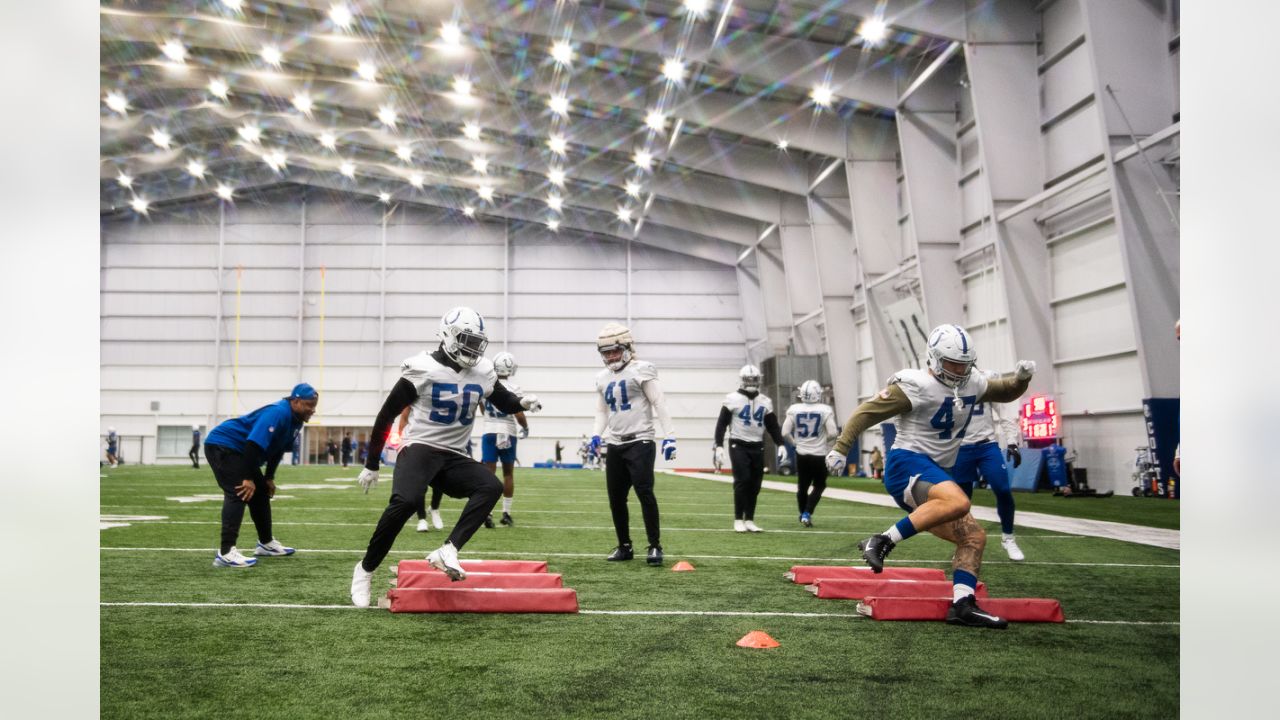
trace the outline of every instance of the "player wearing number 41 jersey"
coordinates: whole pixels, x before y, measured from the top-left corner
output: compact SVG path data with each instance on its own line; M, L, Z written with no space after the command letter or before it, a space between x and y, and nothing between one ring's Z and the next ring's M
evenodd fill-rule
M1026 391L1036 367L1032 361L1019 361L1014 379L992 379L972 371L977 354L967 333L955 324L936 327L928 337L927 370L906 369L894 375L884 390L854 411L826 462L833 474L843 469L852 440L878 422L897 417L897 434L894 446L888 454L884 486L900 507L910 513L885 532L860 542L863 557L876 573L882 572L884 560L895 544L925 530L958 546L953 557L953 602L947 617L947 623L1001 629L1008 626L1005 620L982 611L973 599L986 540L985 532L970 515L970 499L945 469L953 465L976 404L991 402L1012 402Z
M787 409L782 431L783 436L792 440L796 448L797 496L800 523L806 527L812 527L812 516L825 489L828 475L825 463L825 458L838 432L834 418L834 409L822 402L822 387L814 380L807 380L800 386L799 393L801 402L792 405Z
M726 395L721 408L714 435L713 460L718 469L728 461L732 464L735 516L734 531L757 533L763 531L754 523L754 513L764 474L764 435L766 431L780 448L784 442L771 398L759 392L762 376L760 369L753 365L745 365L739 370L740 384L738 389ZM729 433L730 447L727 455L723 447L726 429Z
M438 487L452 497L469 498L446 543L427 557L431 564L457 581L466 577L456 555L490 513L502 491L502 485L491 471L465 453L477 412L486 400L504 413L535 412L542 407L534 395L517 396L499 382L492 363L482 356L488 342L483 319L472 309L460 307L447 312L440 322L440 346L430 354L423 352L404 361L400 376L374 422L366 466L358 478L366 493L377 483L380 455L393 422L407 406L411 410L396 463L390 500L374 531L363 559L355 566L351 588L352 602L359 607L369 606L372 574L391 548L402 527L423 502L428 486Z

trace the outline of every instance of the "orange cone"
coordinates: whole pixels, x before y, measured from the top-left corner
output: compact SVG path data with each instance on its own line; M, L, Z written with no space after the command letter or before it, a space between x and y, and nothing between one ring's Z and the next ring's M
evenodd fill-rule
M771 648L778 647L780 644L763 631L750 631L735 644L740 647L753 648Z
M687 561L678 561L672 568L672 572L690 572L695 570L695 567Z

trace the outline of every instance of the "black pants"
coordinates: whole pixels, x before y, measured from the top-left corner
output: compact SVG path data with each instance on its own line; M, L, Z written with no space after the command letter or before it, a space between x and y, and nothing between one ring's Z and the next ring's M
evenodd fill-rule
M242 522L245 506L248 505L250 514L258 534L258 540L265 544L273 539L270 501L266 486L259 483L251 500L247 504L235 494L236 487L246 478L242 477L242 454L225 446L205 444L205 456L218 484L224 492L221 520L220 552L226 554L236 543Z
M731 440L729 453L733 472L734 508L735 520L753 520L764 472L764 444L735 440Z
M800 513L813 513L826 487L828 474L824 456L796 454L796 458L798 479L796 496Z
M198 441L191 446L188 455L196 469L199 467L199 450L200 446Z
M649 546L660 546L659 508L654 493L654 467L656 456L655 442L646 440L622 445L609 445L606 457L606 482L609 502L618 543L624 545L631 543L629 527L628 494L633 486L640 504Z
M438 488L451 497L469 499L447 540L460 550L491 512L502 492L502 483L481 464L464 455L419 444L412 444L401 449L394 471L391 497L373 533L362 563L364 569L371 572L378 567L388 553L404 525L423 504L428 487Z

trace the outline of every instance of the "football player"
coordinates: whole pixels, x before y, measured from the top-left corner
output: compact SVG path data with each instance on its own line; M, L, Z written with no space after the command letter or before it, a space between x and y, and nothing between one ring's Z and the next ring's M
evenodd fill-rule
M1002 416L997 404L979 403L972 409L970 425L961 443L956 462L949 473L971 498L979 473L994 493L1002 531L1001 544L1011 561L1022 561L1026 558L1017 543L1014 532L1015 501L1011 490L1009 472L1006 463L1006 456L1016 469L1021 461L1017 430L1012 420ZM990 380L998 378L999 374L992 371L979 371Z
M636 358L633 338L629 329L617 323L608 323L598 334L597 347L606 368L596 375L597 411L591 446L599 449L603 443L607 491L618 545L606 558L610 561L625 561L634 558L629 528L628 495L633 486L640 504L649 545L646 560L649 565L662 566L663 550L660 543L659 510L654 491L655 436L654 415L667 434L660 447L665 460L676 458L676 441L654 364Z
M513 526L513 520L510 514L513 500L517 439L527 438L529 433L527 420L523 412L508 414L495 407L489 400L484 407L485 416L481 446L483 464L492 472L496 471L497 463L501 460L504 486L501 525ZM510 352L501 352L494 357L493 363L498 379L512 392L519 395L520 391L511 379L517 371L517 362ZM486 527L493 527L491 515L485 522Z
M947 616L947 623L1001 629L1008 627L1005 620L985 612L976 605L974 594L987 536L970 513L970 499L945 469L953 465L977 403L1014 401L1026 391L1035 369L1034 361L1018 361L1013 379L990 379L972 371L977 355L968 334L957 325L940 325L929 334L925 370L907 369L897 372L876 396L859 406L850 417L827 460L828 471L837 475L844 469L847 454L854 439L876 423L897 417L897 436L888 457L883 485L899 506L909 514L886 531L858 543L864 559L876 573L882 572L885 558L897 543L925 530L958 546L953 557L953 602Z
M733 470L734 508L734 531L739 532L762 532L753 520L764 473L764 432L768 432L779 448L785 444L770 398L759 391L763 376L757 366L747 364L739 370L739 388L725 396L716 426L713 459L718 468L730 461ZM730 448L727 454L723 446L726 429L730 437Z
M403 361L400 377L381 408L370 433L372 443L365 468L357 479L366 492L377 484L380 454L393 421L405 407L412 407L394 471L391 498L374 531L363 559L355 565L351 586L351 600L358 607L369 607L372 574L385 557L405 524L422 502L428 486L437 486L452 497L467 497L467 503L446 542L426 559L456 582L467 577L457 558L457 551L470 539L496 503L503 487L493 473L465 453L477 411L486 400L504 412L538 411L542 406L534 395L516 396L498 380L492 363L482 355L488 344L483 317L468 307L455 307L442 317L439 328L440 346L431 353L422 352Z
M800 514L799 521L804 527L813 527L811 518L825 489L828 475L825 458L838 433L833 410L829 405L822 403L822 388L816 380L807 380L799 388L800 402L792 405L786 411L781 435L793 443L796 449L797 499Z

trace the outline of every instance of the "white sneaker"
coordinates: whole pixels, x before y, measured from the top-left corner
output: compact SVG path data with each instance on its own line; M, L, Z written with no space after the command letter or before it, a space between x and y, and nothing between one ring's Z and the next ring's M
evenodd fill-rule
M430 512L432 524L436 530L443 529L443 523L440 515L438 510L433 509Z
M1002 534L1002 538L1001 543L1010 560L1015 561L1022 561L1026 558L1016 542L1014 534Z
M283 546L278 540L273 537L270 543L265 544L258 542L254 552L254 556L287 556L295 553L295 548Z
M354 606L362 608L370 607L371 584L373 573L365 571L362 566L362 561L358 561L355 566L351 586L350 595Z
M735 532L741 533L746 532L746 528L743 520L738 519L734 521L733 528Z
M217 553L213 562L213 567L218 568L226 567L239 568L245 568L255 566L257 559L250 557L246 557L240 553L236 547L232 547L226 554Z
M432 566L448 575L452 581L458 581L466 579L466 572L458 562L457 551L452 542L447 542L439 548L428 555L427 560Z
M426 518L423 518L418 521L416 528L417 532L426 532L430 531L431 527Z
M744 524L745 528L748 532L757 533L762 532L762 529L757 526L752 520L746 520Z

